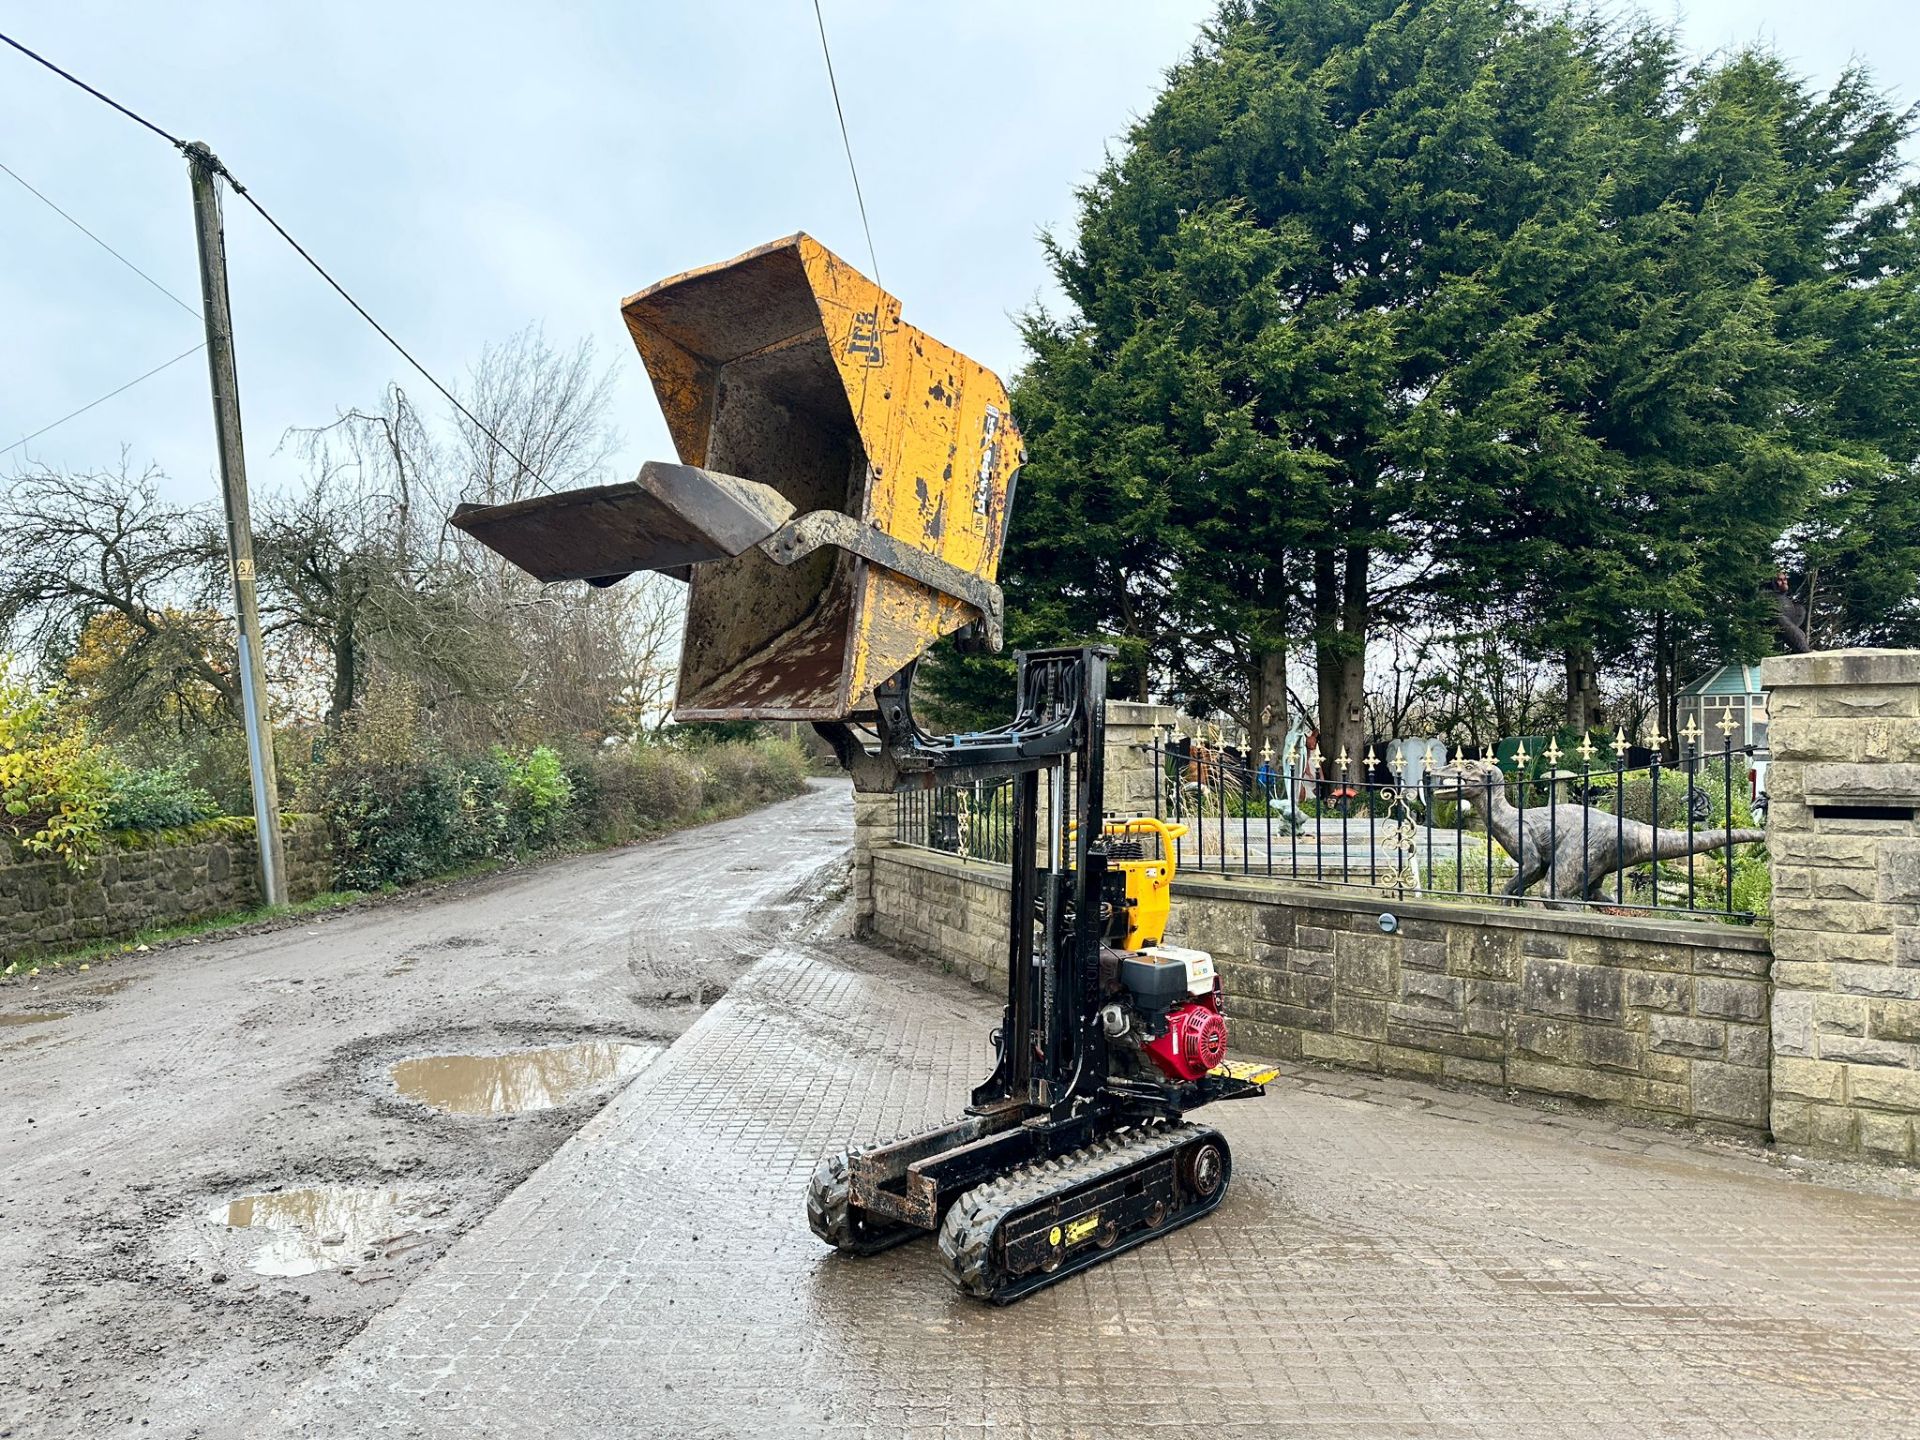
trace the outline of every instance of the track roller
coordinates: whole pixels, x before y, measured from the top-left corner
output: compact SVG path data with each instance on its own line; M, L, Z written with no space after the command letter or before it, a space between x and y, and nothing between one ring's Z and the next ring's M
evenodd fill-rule
M1120 1132L1076 1151L1021 1168L961 1195L947 1212L939 1232L939 1247L952 1284L968 1295L1002 1305L1199 1218L1220 1205L1231 1174L1231 1154L1224 1136L1209 1127L1180 1123Z

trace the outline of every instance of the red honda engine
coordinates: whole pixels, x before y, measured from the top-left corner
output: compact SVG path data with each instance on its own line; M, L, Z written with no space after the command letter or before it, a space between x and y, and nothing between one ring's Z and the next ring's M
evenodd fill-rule
M1184 1081L1196 1081L1222 1062L1227 1044L1226 1026L1217 986L1214 991L1194 998L1170 1009L1167 1017L1168 1027L1165 1033L1147 1042L1143 1048L1157 1066L1170 1077Z

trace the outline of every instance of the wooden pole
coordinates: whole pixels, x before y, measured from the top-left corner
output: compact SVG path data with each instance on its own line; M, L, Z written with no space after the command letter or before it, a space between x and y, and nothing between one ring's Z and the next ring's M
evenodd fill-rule
M210 375L238 634L239 674L257 832L261 894L269 906L288 904L271 723L269 716L255 582L248 495L234 354L218 178L225 170L204 142L185 146L190 166Z

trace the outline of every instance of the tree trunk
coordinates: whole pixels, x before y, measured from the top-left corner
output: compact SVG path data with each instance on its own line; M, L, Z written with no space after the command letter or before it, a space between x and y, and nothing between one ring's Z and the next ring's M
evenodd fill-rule
M1363 711L1366 639L1369 611L1366 583L1370 552L1362 546L1344 552L1320 551L1315 556L1315 638L1318 685L1320 749L1331 765L1333 779L1358 779L1365 746ZM1341 757L1349 761L1343 771Z
M1284 646L1277 646L1257 656L1251 668L1249 692L1250 701L1246 727L1250 738L1248 763L1257 770L1264 758L1269 758L1277 771L1284 758L1285 740L1289 725L1286 652ZM1268 745L1272 748L1270 758L1263 752Z
M1662 762L1670 762L1677 754L1674 738L1675 722L1675 688L1669 633L1669 619L1665 612L1659 612L1655 619L1654 657L1655 715L1662 738L1661 755Z
M1599 698L1596 672L1590 648L1583 646L1568 646L1564 653L1566 686L1565 723L1581 735L1595 727L1599 717Z
M333 651L333 679L326 723L328 731L338 732L346 714L353 706L357 684L357 641L352 623L345 623L337 629Z

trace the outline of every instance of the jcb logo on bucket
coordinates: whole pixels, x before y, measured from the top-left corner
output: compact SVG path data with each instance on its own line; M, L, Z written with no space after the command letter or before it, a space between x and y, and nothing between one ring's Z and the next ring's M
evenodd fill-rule
M876 310L856 311L846 347L848 355L862 356L868 366L879 366L882 362L882 352Z

